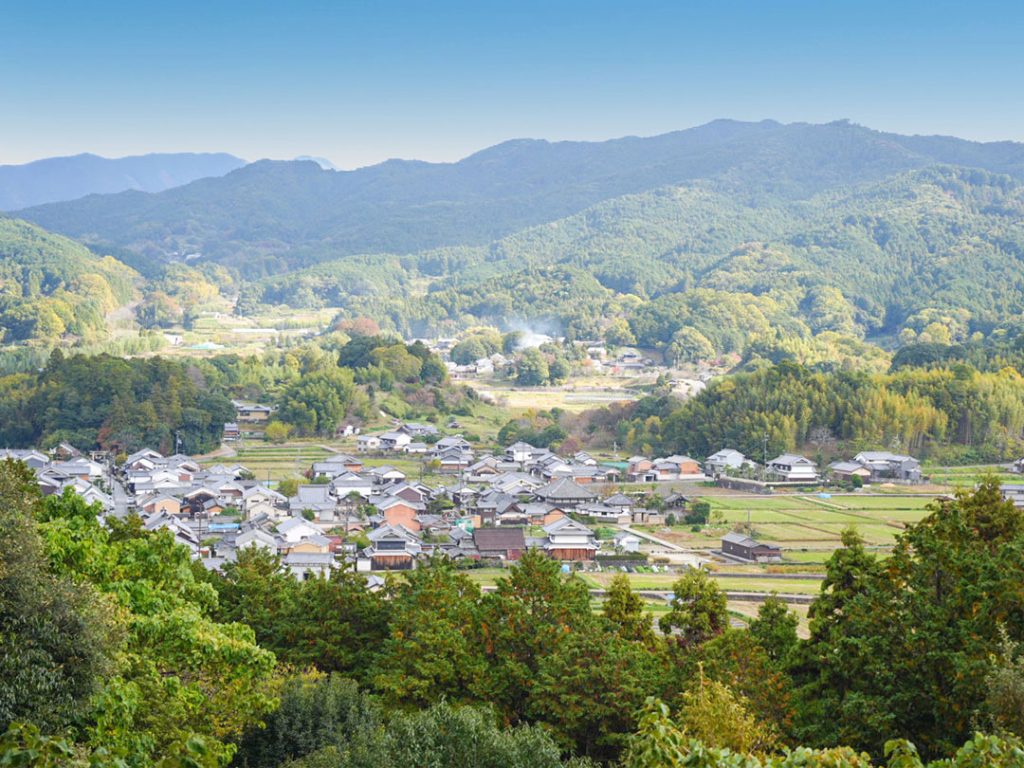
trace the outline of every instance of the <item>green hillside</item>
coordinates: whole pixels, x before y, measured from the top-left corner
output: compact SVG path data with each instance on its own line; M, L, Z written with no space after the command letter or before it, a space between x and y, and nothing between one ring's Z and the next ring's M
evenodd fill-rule
M369 315L409 335L452 331L484 320L500 325L516 320L554 324L578 338L604 335L617 317L625 317L638 343L664 349L676 358L695 359L762 348L837 345L836 334L852 342L880 334L948 344L1018 317L1024 312L1024 190L1008 176L946 166L907 173L880 183L828 192L808 200L751 204L702 185L666 188L607 201L565 219L528 229L484 246L437 249L407 256L353 256L262 281L250 290L254 300L298 306L341 306L350 316ZM819 354L807 348L802 360Z
M262 303L300 308L339 307L348 318L367 316L407 336L449 334L480 323L540 325L575 338L606 338L662 350L670 360L792 360L883 369L886 363L866 341L956 343L1020 318L1024 310L1024 145L889 135L844 122L818 125L718 121L686 132L597 143L513 141L448 164L394 161L351 172L328 171L311 162L263 162L157 194L102 195L25 210L34 221L113 253L152 278L138 318L147 327L179 323L199 299L193 283L239 295L238 313L250 313ZM8 333L8 340L79 332L59 312L48 312Z
M29 208L19 214L47 228L106 248L121 247L158 261L192 253L236 267L249 276L270 275L343 256L371 253L405 253L463 245L483 245L527 228L565 218L597 204L623 196L700 181L748 206L806 199L837 188L880 181L897 174L938 164L961 164L1024 177L1024 146L1011 143L983 144L942 137L925 139L887 134L843 122L820 125L716 121L700 127L647 138L630 137L597 143L517 140L491 147L455 163L392 161L348 172L327 171L312 162L258 162L219 178L209 178L157 194L127 192Z
M106 332L106 315L131 299L137 273L111 257L99 257L80 244L23 221L0 217L0 329L3 343L27 342L51 342L67 337L76 337L87 340L101 338Z

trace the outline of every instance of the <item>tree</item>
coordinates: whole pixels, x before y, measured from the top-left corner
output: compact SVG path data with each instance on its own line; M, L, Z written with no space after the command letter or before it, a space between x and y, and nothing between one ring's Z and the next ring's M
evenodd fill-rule
M986 695L980 710L981 717L994 731L1013 734L1018 737L1024 736L1024 657L1019 654L1019 644L1011 640L1004 626L1001 632L1001 645L998 655L993 658L990 671L985 681Z
M406 346L400 342L389 346L379 347L373 350L371 357L375 364L390 372L396 380L406 382L414 382L419 379L423 363L420 358L410 353Z
M459 365L470 365L479 359L487 356L487 351L480 339L473 336L458 343L452 348L450 353L452 361Z
M338 368L316 370L298 379L286 388L278 402L278 415L281 421L293 425L298 433L308 435L317 434L332 435L352 403L355 392L354 376L351 371Z
M333 674L327 676L314 672L292 677L285 682L280 697L280 704L267 718L265 727L250 727L244 733L233 763L251 768L278 768L287 762L332 747L343 748L351 741L376 730L381 726L382 712L367 693L360 690L355 681Z
M300 478L292 477L282 479L278 483L277 490L283 495L288 498L296 496L298 492L298 488L301 482Z
M723 632L728 626L728 616L725 597L714 580L701 568L690 568L673 586L674 596L670 604L671 610L660 619L659 626L664 634L676 636L680 644L685 647L697 645Z
M265 427L264 434L265 439L275 444L282 444L287 440L291 431L291 426L278 420L273 420Z
M702 499L693 502L684 517L686 523L693 525L702 525L707 523L712 509L711 504L707 501Z
M701 670L692 687L683 694L683 703L679 713L679 722L685 734L713 748L723 748L740 753L761 753L771 750L775 745L771 730L759 722L750 711L746 701L732 692L729 687L719 682L705 678Z
M797 736L813 743L841 741L879 754L891 734L912 734L925 757L949 755L971 732L975 715L987 697L992 657L1001 651L1003 627L1012 641L1024 637L1024 603L1015 576L1024 569L1024 516L1001 496L999 480L987 477L974 492L960 491L954 500L932 505L931 514L899 535L891 557L879 565L853 536L845 536L847 546L830 559L822 593L810 610L810 637L794 655L793 675L798 683Z
M539 386L548 382L551 377L547 360L541 352L533 347L522 351L516 367L517 372L516 383L521 386Z
M659 658L647 645L626 639L597 624L571 631L553 651L542 658L529 700L529 713L552 728L561 744L583 755L601 760L614 759L623 744L625 735L635 728L634 715L647 697L654 692L659 681Z
M0 732L16 720L27 720L53 734L89 712L91 697L101 689L103 680L116 669L114 658L124 637L111 603L87 584L76 584L70 577L51 574L34 518L41 514L41 501L34 474L24 464L7 459L0 464Z
M772 660L749 631L728 629L680 658L674 669L683 689L691 687L699 676L726 685L732 693L743 699L746 707L771 734L774 738L791 731L794 716L792 682L788 675Z
M412 570L396 589L390 605L389 635L381 647L370 675L375 688L394 704L426 706L443 699L454 701L469 699L472 686L482 673L482 649L479 645L476 610L480 595L480 588L447 559L435 558L425 567Z
M493 702L509 720L516 721L525 716L528 696L544 656L555 652L559 644L568 634L593 621L587 587L579 578L562 575L560 565L538 549L529 548L507 576L497 580L495 591L482 596L480 615L480 636L486 660L485 672L478 683L476 694L482 700Z
M875 557L866 551L861 537L851 527L842 532L843 548L835 551L826 564L826 573L819 595L808 611L810 637L795 649L790 670L797 685L796 698L797 721L794 730L801 740L814 744L845 742L858 744L866 742L863 734L856 731L851 717L850 727L833 719L842 717L843 701L848 693L860 687L859 672L863 662L853 659L855 653L859 656L869 650L860 643L843 641L845 637L855 638L862 631L859 626L860 604L868 598L881 569ZM889 711L880 707L875 716L882 721L874 726L893 734ZM835 655L834 646L842 643L848 655L836 656L826 665L821 661Z
M89 505L69 490L62 496L47 496L41 511L41 529L52 568L57 575L90 585L118 608L126 626L117 669L103 680L102 687L91 699L91 721L85 731L88 743L124 757L129 764L149 765L160 756L174 754L196 736L202 737L212 758L223 761L232 753L231 743L246 724L258 719L272 707L274 655L256 645L253 630L243 624L217 622L211 615L217 596L210 585L196 576L188 549L177 544L169 531L146 532L135 518L122 522L110 517L101 526L98 506Z
M569 363L562 356L557 356L549 363L549 379L552 384L560 383L566 380L571 373L572 369Z
M772 662L781 663L786 661L798 642L797 632L798 618L774 592L759 606L758 615L749 625L749 631L765 651Z
M212 582L219 594L219 616L232 620L249 618L261 645L273 651L281 661L300 667L315 667L324 673L339 672L364 682L371 662L387 635L388 608L382 596L367 589L364 577L346 568L334 569L329 578L297 582L294 577L280 570L277 559L261 552L249 550L239 554L238 563L225 568L224 577L212 576Z
M643 599L632 590L629 578L624 574L617 574L610 584L602 610L603 615L610 623L618 635L624 639L638 642L650 648L655 647L656 641L652 626L652 616L646 612Z
M625 319L620 317L612 320L605 332L604 337L607 344L614 347L619 346L631 346L636 344L636 339Z

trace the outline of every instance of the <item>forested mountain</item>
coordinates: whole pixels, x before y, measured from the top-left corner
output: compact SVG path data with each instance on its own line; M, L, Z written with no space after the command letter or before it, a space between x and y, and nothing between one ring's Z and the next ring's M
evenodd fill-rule
M250 275L271 274L347 255L384 252L407 253L446 246L481 245L520 230L573 215L601 201L696 181L747 206L801 200L841 187L879 181L900 173L937 164L964 164L1024 178L1024 145L1009 143L981 144L943 137L909 137L886 134L844 122L821 125L717 121L696 128L649 138L632 137L597 143L519 140L503 143L453 163L393 161L349 172L323 171L315 162L258 162L219 178L209 178L157 194L130 192L29 208L20 214L48 228L98 245L123 247L161 260L181 253L197 253L238 267Z
M74 241L45 231L26 222L0 216L0 341L7 343L25 341L52 341L69 335L90 341L105 334L107 313L130 300L137 274L130 268L110 257L100 257Z
M500 325L512 319L547 319L578 337L601 336L614 316L625 316L637 343L665 349L675 359L705 359L726 353L744 354L754 346L814 345L821 334L838 334L855 340L881 333L944 343L1019 317L1024 308L1024 190L1012 177L945 165L904 173L878 183L834 190L800 201L777 200L751 204L700 184L664 188L603 202L570 217L528 229L489 244L431 250L407 256L351 256L262 281L250 289L249 300L305 306L339 306L352 315L371 315L409 334L448 331L484 320Z
M504 328L514 321L543 322L576 338L608 337L664 351L669 360L766 359L885 368L887 364L864 340L959 342L1020 318L1024 310L1024 145L884 134L844 122L819 125L719 121L687 131L598 143L510 141L450 164L393 161L351 172L324 170L313 161L261 162L157 194L134 191L30 208L23 215L123 260L150 278L143 323L155 327L182 316L181 259L190 253L189 266L221 271L216 281L240 293L240 314L262 304L339 307L347 318L367 316L407 336L452 333L484 321Z
M244 165L244 161L227 153L192 153L154 154L117 158L106 158L87 153L73 156L49 158L20 165L0 165L0 210L11 210L53 202L73 200L91 194L106 194L132 190L159 192L206 177L220 176Z

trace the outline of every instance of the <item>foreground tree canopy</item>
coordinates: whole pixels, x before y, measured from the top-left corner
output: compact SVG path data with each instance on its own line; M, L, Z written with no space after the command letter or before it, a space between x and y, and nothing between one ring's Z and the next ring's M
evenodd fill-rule
M72 494L40 499L31 473L17 462L0 465L0 725L0 765L227 766L313 768L377 766L564 766L894 766L1024 765L1018 741L1022 731L1024 600L1018 581L1024 565L1024 517L1001 497L995 480L933 506L931 514L899 535L894 555L880 563L851 530L829 562L821 593L811 608L809 638L797 639L795 619L778 599L768 599L748 629L732 628L716 583L698 570L682 576L658 634L625 577L616 579L600 613L593 612L586 584L534 549L486 594L449 560L435 560L371 593L361 575L342 569L327 579L297 581L265 552L247 550L221 574L207 572L165 533L147 533L136 519L98 521L97 511Z

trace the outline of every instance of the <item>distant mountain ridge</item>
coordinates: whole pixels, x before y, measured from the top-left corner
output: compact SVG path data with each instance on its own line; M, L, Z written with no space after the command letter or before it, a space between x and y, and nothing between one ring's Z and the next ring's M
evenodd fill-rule
M0 210L7 211L42 204L73 200L92 194L106 194L134 190L155 193L186 184L200 178L221 176L244 165L244 160L226 153L193 153L151 154L118 158L106 158L86 153L73 156L49 158L20 165L0 165Z
M719 120L695 128L647 138L629 137L602 142L508 141L451 163L394 160L353 171L327 171L310 161L259 161L217 178L207 178L159 193L127 192L28 208L18 214L49 229L103 248L125 249L159 261L193 252L237 268L249 276L275 274L350 255L376 253L412 253L431 248L485 244L529 227L563 219L605 200L682 184L697 184L749 203L803 200L830 190L877 182L905 172L937 165L963 165L1024 179L1024 144L1005 142L985 144L947 137L920 137L883 133L843 121L821 125Z

